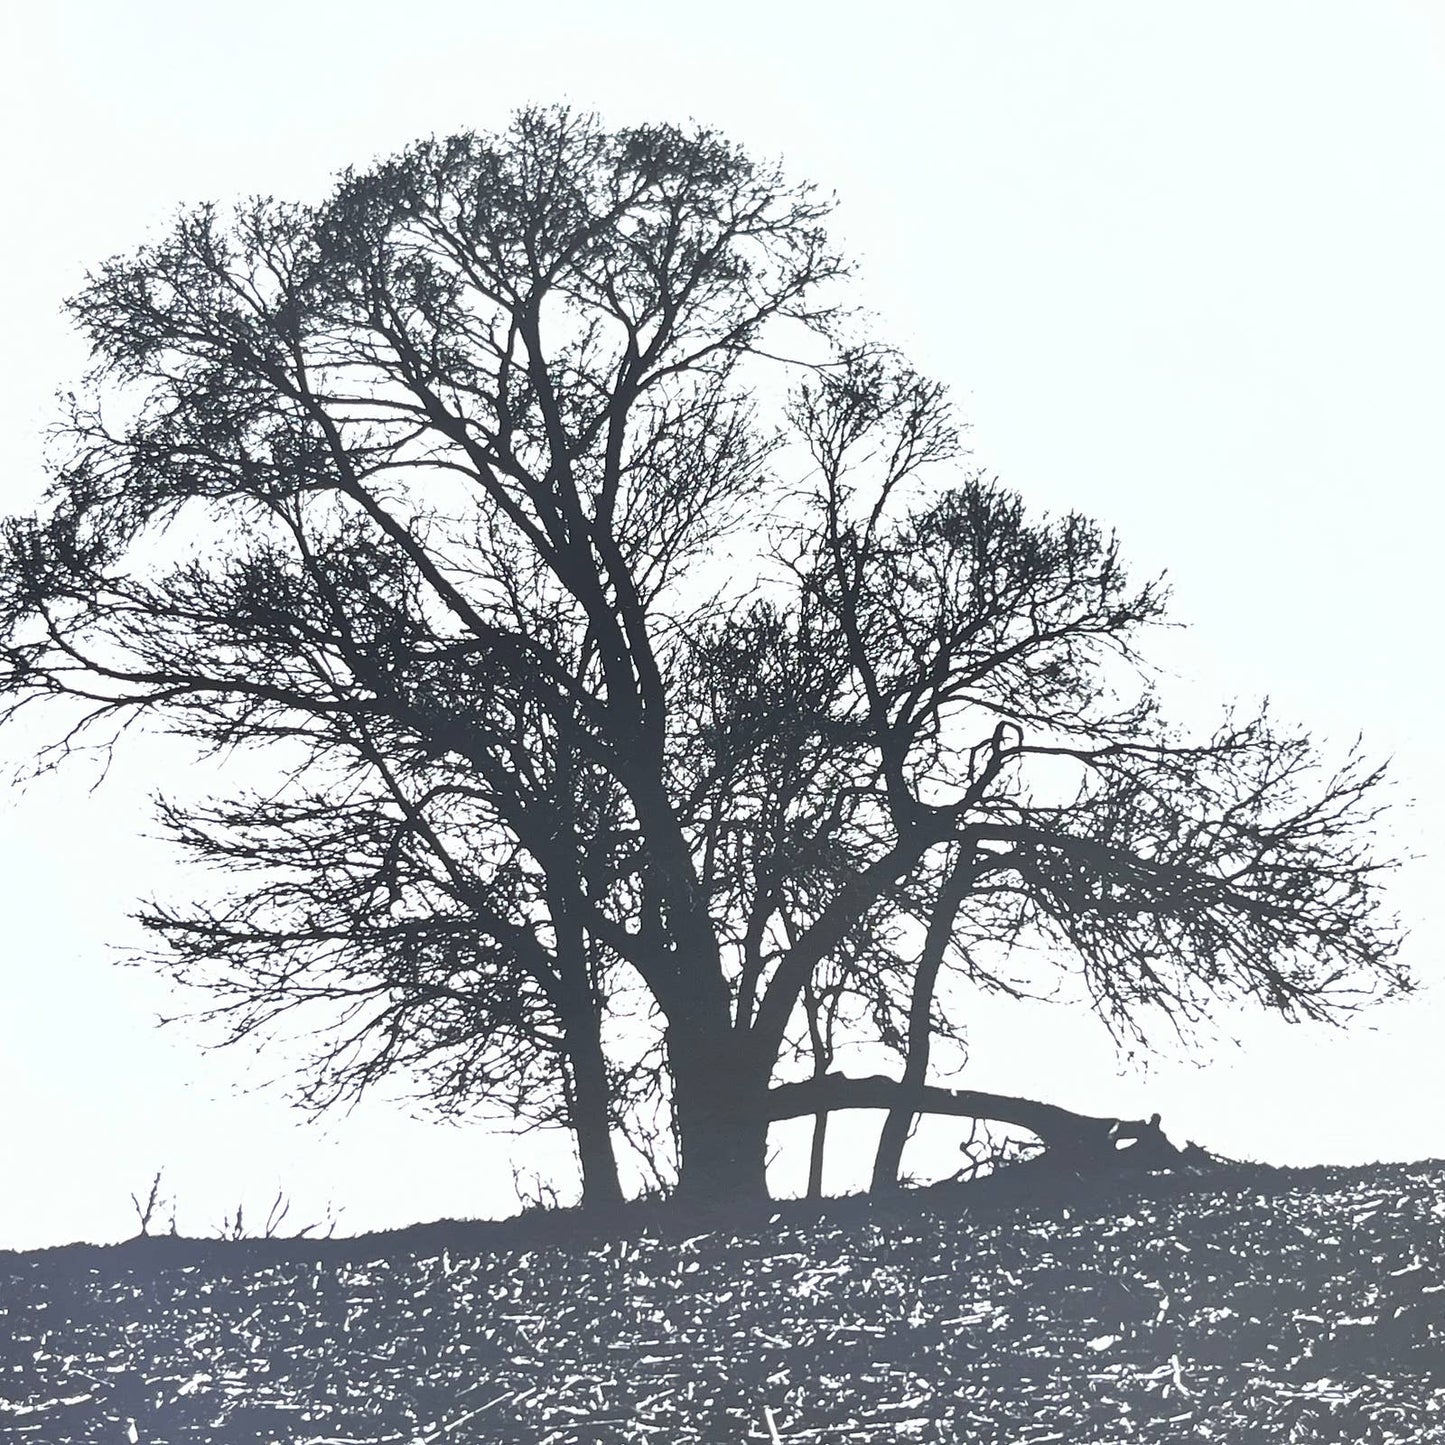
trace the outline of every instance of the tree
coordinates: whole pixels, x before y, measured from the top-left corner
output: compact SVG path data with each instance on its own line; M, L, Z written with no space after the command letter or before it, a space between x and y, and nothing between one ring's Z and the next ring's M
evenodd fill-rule
M838 298L847 269L827 244L827 202L706 132L659 126L613 132L564 110L523 111L504 135L426 142L341 184L315 207L261 201L184 215L166 240L103 266L71 305L95 352L95 401L73 404L45 507L7 525L0 684L15 709L37 700L75 703L52 757L142 719L222 756L256 752L268 783L221 803L170 798L163 815L181 844L227 868L225 900L148 909L162 965L216 993L240 1034L274 1026L299 1006L332 1010L316 1083L323 1100L396 1068L420 1069L442 1094L574 1128L590 1197L617 1197L613 1136L646 1078L607 1044L624 996L657 1024L682 1194L763 1195L768 1124L789 1102L791 1060L822 1057L807 1018L896 1046L904 1061L876 1177L886 1184L926 1084L950 971L1002 988L1025 948L1079 970L1105 1018L1131 1028L1151 1009L1182 1020L1232 991L1285 1011L1327 1016L1404 984L1369 836L1381 775L1356 755L1322 775L1310 744L1255 716L1193 742L1166 729L1137 648L1164 611L1161 588L1128 582L1112 539L1081 517L1030 522L1019 500L979 477L948 477L960 449L943 390L855 331ZM809 1087L817 1116L862 1095L823 1071Z

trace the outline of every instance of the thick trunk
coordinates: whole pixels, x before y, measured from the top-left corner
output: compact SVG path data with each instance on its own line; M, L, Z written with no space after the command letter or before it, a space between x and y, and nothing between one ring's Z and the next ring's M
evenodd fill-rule
M674 1086L673 1104L680 1147L678 1198L699 1205L753 1203L767 1199L766 1160L768 1121L763 1107L767 1080L749 1068L730 1030L713 1037L673 1027L669 1032L669 1057Z
M1083 1115L1035 1100L976 1091L923 1087L905 1089L899 1082L881 1075L854 1079L831 1073L825 1077L774 1087L767 1093L764 1111L770 1121L801 1117L827 1110L858 1108L894 1110L901 1099L907 1111L976 1118L1016 1126L1035 1134L1060 1161L1074 1168L1092 1169L1116 1162L1167 1163L1180 1153L1163 1135L1157 1115L1144 1122Z
M610 1132L609 1083L595 1014L572 1021L568 1036L568 1059L572 1083L571 1114L581 1167L583 1187L582 1204L584 1208L603 1210L619 1205L623 1199L615 1153Z

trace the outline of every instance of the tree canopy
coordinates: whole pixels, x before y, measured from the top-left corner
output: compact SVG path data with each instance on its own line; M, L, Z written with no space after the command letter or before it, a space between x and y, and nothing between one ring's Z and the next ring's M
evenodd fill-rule
M620 1196L615 1144L660 1100L675 1136L679 1189L695 1196L763 1193L768 1121L791 1113L810 1068L808 1111L892 1101L874 1183L891 1184L939 1035L957 1035L945 981L1016 990L1050 970L1077 975L1098 1013L1120 1033L1197 1019L1229 995L1293 1016L1329 1018L1408 984L1380 892L1388 861L1373 840L1383 774L1357 750L1330 767L1310 740L1256 711L1193 737L1167 724L1147 662L1148 633L1165 618L1164 588L1129 578L1112 535L1082 516L1033 517L1014 494L968 471L945 392L868 334L846 303L849 269L826 238L830 201L706 131L654 125L612 132L593 118L551 108L520 113L505 132L429 141L340 181L317 205L256 200L184 213L165 238L100 267L69 306L95 357L86 397L71 402L42 509L5 525L0 604L0 687L9 709L53 703L54 758L144 721L235 766L233 797L166 796L160 814L175 838L225 879L215 896L147 906L159 966L206 991L234 1039L265 1031L299 1008L323 1021L304 1091L320 1105L405 1070L443 1104L492 1106L574 1130L588 1198ZM893 1052L900 1078L854 1082L830 1072L837 1037Z

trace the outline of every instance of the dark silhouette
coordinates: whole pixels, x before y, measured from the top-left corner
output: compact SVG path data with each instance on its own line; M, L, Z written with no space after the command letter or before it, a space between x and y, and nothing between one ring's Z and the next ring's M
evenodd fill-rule
M505 134L430 141L343 180L321 204L200 208L160 241L101 267L69 307L93 347L95 395L70 410L44 508L6 525L0 599L0 688L10 712L37 703L56 731L42 765L139 723L168 730L220 760L245 750L270 771L225 801L170 797L160 816L177 841L224 876L223 896L147 907L159 965L204 992L230 1040L263 1035L301 1008L321 1041L303 1093L319 1107L401 1070L442 1107L484 1106L574 1130L588 1201L619 1198L618 1139L675 1140L678 1192L695 1200L763 1198L769 1121L869 1101L891 1111L873 1181L890 1188L913 1114L943 1101L927 1081L937 1040L961 1035L952 983L1017 991L1069 970L1116 1033L1187 1027L1221 997L1244 997L1291 1016L1331 1018L1407 983L1377 901L1383 861L1371 848L1381 773L1354 752L1333 766L1261 711L1191 738L1165 724L1141 651L1165 612L1162 586L1129 580L1112 536L1080 515L1036 519L994 482L958 471L959 439L944 394L840 309L846 269L823 233L829 203L709 133L656 125L611 133L583 115L524 111ZM841 1040L893 1050L901 1080L828 1077ZM1099 1152L1058 1109L1032 1104L1056 1148Z

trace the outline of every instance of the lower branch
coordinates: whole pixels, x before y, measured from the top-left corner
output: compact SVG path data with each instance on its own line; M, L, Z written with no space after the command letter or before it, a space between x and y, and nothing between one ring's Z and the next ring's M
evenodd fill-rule
M767 1094L766 1111L770 1122L846 1109L892 1110L903 1106L914 1112L983 1119L1022 1128L1036 1135L1060 1160L1076 1165L1101 1165L1126 1154L1132 1164L1167 1164L1182 1152L1164 1136L1157 1114L1147 1121L1088 1116L1035 1100L971 1090L953 1090L932 1086L907 1087L886 1076L851 1077L829 1074L802 1082L775 1086Z

